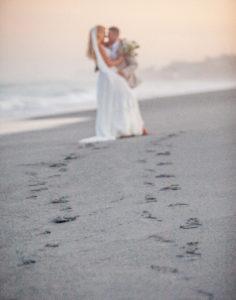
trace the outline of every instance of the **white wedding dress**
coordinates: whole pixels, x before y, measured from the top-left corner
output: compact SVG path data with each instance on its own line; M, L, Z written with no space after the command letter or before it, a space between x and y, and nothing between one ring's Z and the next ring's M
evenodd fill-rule
M142 135L144 123L140 113L138 102L131 89L124 78L119 75L116 71L116 68L109 68L103 59L98 47L96 27L92 31L92 43L95 53L99 70L97 85L97 110L95 128L96 135L91 137L85 138L79 141L79 143L90 143L104 141L114 140L122 136L137 135Z

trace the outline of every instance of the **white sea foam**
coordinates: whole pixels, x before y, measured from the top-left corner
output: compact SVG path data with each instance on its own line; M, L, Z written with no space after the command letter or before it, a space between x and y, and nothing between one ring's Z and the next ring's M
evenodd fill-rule
M94 79L89 82L76 82L74 81L34 83L22 84L8 84L0 85L0 115L1 119L18 119L30 117L77 111L96 108L96 83ZM143 81L134 91L139 100L166 96L200 92L218 90L236 87L236 81L232 80L174 80L152 80L148 79Z
M10 134L15 133L40 130L51 128L58 127L65 125L83 122L89 121L90 119L89 117L69 118L65 118L61 117L63 118L47 118L38 120L36 119L29 119L14 121L5 120L2 122L0 122L0 135Z

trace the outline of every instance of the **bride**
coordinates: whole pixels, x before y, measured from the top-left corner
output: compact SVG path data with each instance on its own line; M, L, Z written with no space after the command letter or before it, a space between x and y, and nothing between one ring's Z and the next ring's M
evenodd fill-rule
M109 49L104 46L105 31L105 27L101 26L96 26L90 31L89 40L88 51L87 53L89 58L94 60L99 70L97 85L97 110L95 128L96 136L83 139L78 142L83 143L89 143L103 141L114 140L118 138L139 135L146 135L147 131L144 127L144 123L142 118L140 112L137 100L134 96L132 91L124 77L119 74L116 67L118 65L122 62L124 58L120 57L114 61L109 58Z

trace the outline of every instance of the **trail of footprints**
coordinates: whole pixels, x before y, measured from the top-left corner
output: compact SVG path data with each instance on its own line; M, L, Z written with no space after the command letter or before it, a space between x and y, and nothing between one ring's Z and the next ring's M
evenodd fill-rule
M69 162L76 160L80 157L76 153L71 153L68 155L66 155L62 161L52 162L48 163L44 162L24 164L21 164L25 167L45 167L57 172L47 177L48 181L41 180L37 172L35 171L27 171L25 174L29 176L29 183L28 185L30 194L25 199L32 200L36 200L45 191L49 190L49 187L47 185L51 179L58 178L62 176L65 171L66 173ZM48 204L58 207L60 213L67 213L73 210L69 203L69 197L66 195L52 199ZM52 220L50 220L49 224L63 224L75 221L80 215L56 215ZM33 257L25 257L22 253L18 254L18 258L20 262L18 265L23 266L34 264L37 262ZM110 148L108 146L98 145L92 143L81 147L90 148L92 151L97 150ZM59 243L50 242L45 244L45 248L59 248ZM40 233L40 235L49 236L53 232L48 229Z
M176 176L170 173L164 172L163 171L166 167L174 165L173 164L170 159L171 155L171 151L158 151L152 147L160 146L162 141L166 141L179 135L174 133L175 134L170 134L162 138L157 141L152 141L150 144L152 145L145 151L150 155L155 155L157 159L156 165L161 172L160 174L156 174L156 168L146 168L144 169L146 173L143 177L150 179L143 182L144 186L148 188L151 187L161 186L156 194L152 193L147 193L145 196L145 204L153 204L158 203L158 193L165 192L165 193L178 192L181 190L181 186L175 182L170 183L173 180L175 180ZM158 243L174 245L178 249L177 252L176 257L188 261L193 261L201 257L200 247L200 243L197 241L189 241L184 245L179 247L174 240L167 238L161 236L157 234L153 234L147 238ZM191 230L203 226L198 218L193 217L186 220L181 224L179 226L179 230ZM150 267L153 271L164 274L179 274L179 269L167 266L161 266L153 264ZM162 220L153 215L150 211L144 210L140 216L151 221L157 221L162 222ZM189 203L179 202L168 204L168 208L172 209L184 207L188 207ZM139 159L137 162L141 164L147 163L147 159ZM184 279L189 280L189 277L181 277ZM168 144L168 148L173 145ZM170 184L165 185L166 181ZM201 292L203 293L207 294L207 292ZM152 180L149 178L152 177Z
M70 161L78 159L78 155L72 153L64 157L63 161L51 163L46 163L44 162L32 164L24 164L24 166L29 167L46 167L57 172L52 175L48 176L48 181L42 180L39 177L38 173L35 171L27 171L26 173L29 177L29 183L28 185L30 194L25 199L32 200L37 200L38 196L39 198L43 192L49 190L49 188L47 185L52 178L61 177L62 173L67 171L67 167ZM72 207L69 204L69 198L66 194L65 196L61 196L53 199L49 202L49 205L53 205L59 208L59 212L66 213L72 211ZM53 218L49 223L54 224L61 224L71 222L76 220L80 216L68 215L58 215ZM24 266L34 264L37 262L33 257L26 257L22 254L18 254L18 258L20 262L17 266ZM60 243L49 242L45 244L45 248L58 248ZM41 231L40 235L50 236L52 230L46 230L42 232Z
M152 147L159 146L161 142L162 142L178 136L179 134L173 133L159 139L159 141L151 141L151 147L145 151L150 155L154 154L158 160L156 165L159 170L174 164L167 158L171 157L171 151L157 151ZM177 258L186 260L187 261L193 261L201 257L200 246L199 241L190 241L178 248ZM71 153L65 157L63 161L47 164L43 162L38 164L29 164L26 166L45 166L57 170L58 173L48 176L48 179L57 177L61 177L62 173L67 171L67 164L72 160L78 159L78 155ZM26 199L35 199L39 196L41 192L48 190L47 182L38 179L37 172L26 172L30 177L30 181L29 186L30 190L30 194ZM176 178L175 174L161 173L156 175L156 170L152 168L146 168L145 171L153 175L156 181L145 181L144 184L147 188L155 186L157 181L158 185L165 180L172 180ZM72 207L69 204L69 196L63 196L51 200L50 205L59 205L59 211L64 212L72 211ZM150 265L150 269L157 273L178 275L180 273L178 269L170 266L161 266L154 264ZM202 225L198 218L189 218L182 223L179 227L180 230L189 230L200 227ZM80 216L72 216L64 215L62 216L57 216L51 220L51 223L56 224L61 224L74 221ZM176 242L174 240L166 238L156 234L148 236L148 240L152 240L158 243L174 245L176 246ZM177 192L181 190L181 187L175 183L165 185L159 189L159 192ZM163 220L155 216L149 210L143 210L141 216L141 217L151 221L162 222ZM35 264L36 260L30 257L27 258L20 254L19 259L20 261L19 266ZM145 196L145 203L148 204L158 202L157 196L151 193L147 193ZM181 202L176 202L168 205L169 208L173 209L177 207L186 207L190 204ZM45 248L58 248L60 244L56 243L50 242L45 244ZM107 148L107 146L95 146L92 144L87 146L93 150L97 150ZM213 299L213 294L200 290L196 291L202 295L209 296L209 299ZM143 165L147 164L147 159L139 159L137 162ZM51 230L46 230L39 235L44 235L46 236L51 234ZM183 279L189 280L189 277L183 277ZM163 162L159 160L163 158L166 158ZM169 144L166 146L170 147L173 146Z

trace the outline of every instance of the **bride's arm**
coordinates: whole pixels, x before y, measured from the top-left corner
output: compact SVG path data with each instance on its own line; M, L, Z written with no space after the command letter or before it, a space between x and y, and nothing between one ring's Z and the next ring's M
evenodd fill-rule
M120 64L124 61L124 57L122 56L121 56L115 60L111 60L107 55L103 46L101 45L99 45L99 50L106 64L110 67L116 66Z

